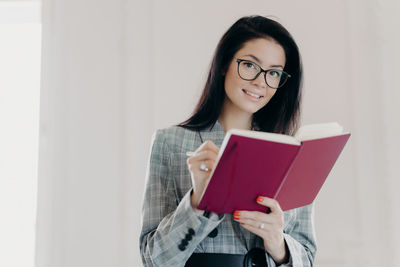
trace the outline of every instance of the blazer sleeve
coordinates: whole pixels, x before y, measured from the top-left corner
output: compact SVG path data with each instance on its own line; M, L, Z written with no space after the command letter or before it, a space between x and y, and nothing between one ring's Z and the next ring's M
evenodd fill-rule
M285 264L278 265L282 267L286 266L301 267L312 267L314 260L317 248L316 243L316 239L314 223L314 203L296 209L296 219L294 222L293 227L284 234L284 238L288 248L290 256L289 262ZM275 262L273 261L272 257L268 257L270 265L268 266L276 266Z
M142 209L140 243L140 251L143 263L145 267L161 266L183 266L201 241L222 221L224 217L214 220L198 214L193 210L190 201L191 190L189 190L179 202L176 195L174 176L172 178L171 163L174 160L164 130L158 130L153 134L150 154L147 166L144 197L142 205Z

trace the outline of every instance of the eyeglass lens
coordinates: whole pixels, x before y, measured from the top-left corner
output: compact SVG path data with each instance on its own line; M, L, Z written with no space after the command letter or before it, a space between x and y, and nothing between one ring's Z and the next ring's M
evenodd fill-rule
M257 78L260 74L261 68L255 64L250 61L240 61L238 66L238 70L240 77L246 80L253 80ZM276 70L272 69L273 70L268 70L265 74L265 80L269 87L274 88L278 88L282 86L286 81L288 77L286 73L280 70Z

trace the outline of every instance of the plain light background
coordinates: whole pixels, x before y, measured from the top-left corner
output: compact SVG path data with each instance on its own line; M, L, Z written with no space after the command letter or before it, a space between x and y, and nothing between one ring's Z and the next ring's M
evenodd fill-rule
M15 267L34 267L34 252L36 221L38 146L39 123L40 59L41 43L40 4L36 1L25 2L7 1L0 0L0 238L0 266Z
M202 89L214 49L222 35L236 20L245 15L260 14L278 20L291 32L301 51L305 73L302 116L302 123L337 121L353 134L316 200L316 226L318 246L315 266L399 266L400 218L396 205L400 203L396 190L399 186L397 166L399 142L395 134L399 132L399 83L397 79L399 56L397 49L400 40L395 33L400 23L396 16L400 4L395 1L362 0L344 1L209 1L111 1L43 0L42 76L40 116L39 171L36 266L62 267L97 266L141 266L139 243L141 204L151 137L155 130L181 122L190 116Z

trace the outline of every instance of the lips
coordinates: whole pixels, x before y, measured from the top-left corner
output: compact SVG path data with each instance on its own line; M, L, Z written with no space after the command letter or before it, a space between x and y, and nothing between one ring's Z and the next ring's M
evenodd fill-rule
M242 90L243 92L248 95L255 97L259 99L263 97L264 97L264 96L258 93L253 92L249 90L243 89Z

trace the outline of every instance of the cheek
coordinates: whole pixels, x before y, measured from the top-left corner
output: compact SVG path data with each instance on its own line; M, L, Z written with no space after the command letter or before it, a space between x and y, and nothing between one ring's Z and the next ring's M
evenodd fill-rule
M228 70L225 77L225 85L233 87L235 86L239 86L242 82L243 81L239 76L237 72L237 70L236 65L231 64Z
M269 102L276 92L276 90L274 93L273 89L268 88L267 91L267 93L265 98L262 103L262 105L263 107L269 103Z
M267 90L266 100L268 100L268 101L273 97L276 92L276 90L269 88L268 92Z
M245 87L245 84L243 80L233 74L226 77L224 84L226 93L229 94L238 94L242 91L240 90Z

